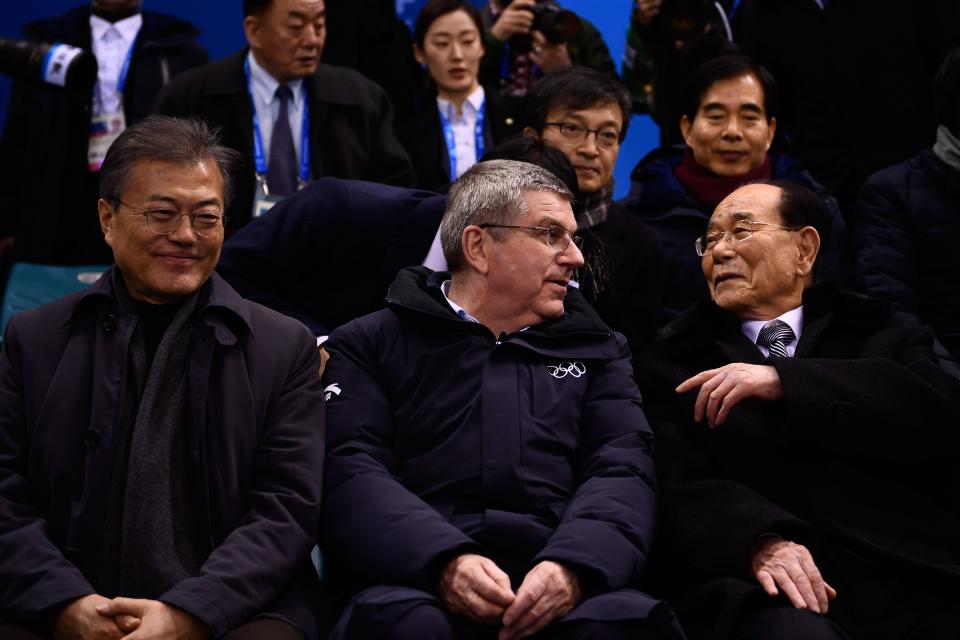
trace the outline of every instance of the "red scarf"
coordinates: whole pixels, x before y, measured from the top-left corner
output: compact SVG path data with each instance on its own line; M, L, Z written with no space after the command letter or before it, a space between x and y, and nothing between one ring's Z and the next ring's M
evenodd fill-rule
M675 170L675 175L691 196L699 202L713 209L726 197L736 189L746 183L762 179L770 179L772 174L769 153L765 158L762 164L755 169L743 175L730 177L718 176L696 162L691 150L686 148L682 161Z

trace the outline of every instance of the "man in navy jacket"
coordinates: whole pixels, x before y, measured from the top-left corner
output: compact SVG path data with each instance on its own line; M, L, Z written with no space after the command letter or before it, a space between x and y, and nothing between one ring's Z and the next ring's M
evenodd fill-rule
M354 596L332 637L470 637L497 634L505 640L549 629L553 637L683 638L668 607L632 587L645 565L653 530L656 505L651 432L640 407L640 395L631 378L630 355L623 337L609 330L570 284L571 272L583 263L569 191L555 176L531 164L491 160L474 166L452 186L440 238L451 274L415 267L401 272L388 293L388 308L341 326L329 339L331 357L326 375L329 423L326 502L321 531L334 578L340 566Z

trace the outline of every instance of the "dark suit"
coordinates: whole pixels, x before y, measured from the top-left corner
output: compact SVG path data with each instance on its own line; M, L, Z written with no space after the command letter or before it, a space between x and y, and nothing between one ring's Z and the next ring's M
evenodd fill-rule
M840 592L828 615L856 638L943 637L942 629L958 628L953 603L960 594L960 520L957 507L956 454L960 383L937 367L930 330L897 317L886 304L821 285L804 292L804 326L794 358L772 358L786 397L774 403L749 398L734 408L725 423L713 429L691 420L697 389L680 396L672 390L679 382L701 371L736 362L764 364L762 353L739 330L740 321L706 299L663 330L655 349L660 361L647 364L642 381L647 411L658 435L657 457L663 492L663 564L670 591L691 638L740 637L730 632L746 611L784 603L764 595L749 570L752 545L764 534L773 534L809 547L825 579ZM910 592L911 603L893 589Z
M313 75L304 79L307 90L310 121L311 167L313 177L332 176L407 186L413 183L412 168L392 129L392 108L388 98L378 86L350 69L321 64ZM230 229L238 228L250 220L255 186L255 166L253 160L253 111L243 67L247 53L245 49L228 57L184 74L169 85L158 98L154 110L167 115L199 117L222 128L222 143L244 154L244 160L234 174L235 199L227 211Z
M397 134L413 163L417 187L437 191L446 192L451 182L449 158L435 95L424 99L414 120L398 125ZM484 142L488 151L508 137L522 132L518 106L495 91L485 90Z

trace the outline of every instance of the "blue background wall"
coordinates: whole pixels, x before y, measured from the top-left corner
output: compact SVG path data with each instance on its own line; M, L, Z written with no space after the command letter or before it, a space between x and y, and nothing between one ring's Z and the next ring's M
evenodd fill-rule
M202 31L201 42L207 49L212 59L223 57L244 45L241 0L143 0L144 8L179 16L197 25ZM622 59L625 36L632 0L560 0L561 4L592 22L602 33L618 68ZM15 0L0 0L0 37L19 37L21 26L32 20L56 15L75 6L83 4L82 0L33 0L26 2ZM622 197L627 191L630 170L645 153L657 145L659 133L656 126L647 116L634 116L629 136L622 148L616 171L617 195ZM397 0L398 12L410 23L425 0ZM5 122L10 83L6 77L0 76L0 123Z

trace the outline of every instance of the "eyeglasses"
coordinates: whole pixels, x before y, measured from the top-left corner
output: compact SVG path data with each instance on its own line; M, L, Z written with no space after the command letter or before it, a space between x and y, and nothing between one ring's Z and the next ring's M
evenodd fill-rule
M733 229L728 231L711 231L699 237L695 240L695 248L698 256L702 257L708 252L713 250L718 244L726 238L730 238L730 241L735 244L749 239L756 232L760 230L754 227L761 226L771 227L792 232L797 230L792 228L770 223L743 220L737 221Z
M176 231L179 227L183 217L187 217L194 232L200 237L207 238L214 234L221 225L225 224L228 219L225 215L213 212L202 212L187 214L183 214L174 209L142 209L118 199L119 203L127 207L137 214L145 216L147 226L150 231L158 235L168 235Z
M570 231L559 225L539 226L525 226L484 223L477 226L483 229L494 228L521 229L535 231L537 237L541 238L546 245L560 253L565 252L571 242L579 249L583 249L583 237L573 234Z
M577 123L571 122L545 122L544 126L553 126L558 128L562 137L570 141L571 143L580 144L584 141L589 133L595 134L597 146L604 149L610 149L619 144L621 132L617 129L613 127L608 127L600 129L589 129Z

